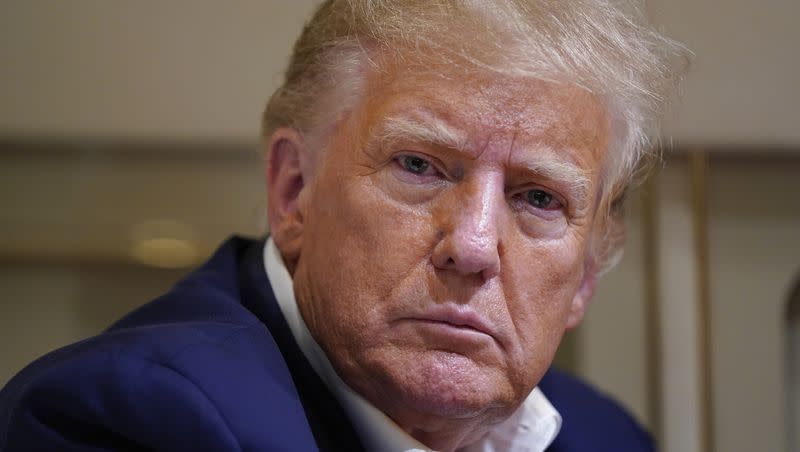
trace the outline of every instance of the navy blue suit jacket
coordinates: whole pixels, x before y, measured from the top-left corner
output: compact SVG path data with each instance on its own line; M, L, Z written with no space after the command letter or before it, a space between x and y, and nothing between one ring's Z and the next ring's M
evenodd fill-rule
M42 450L53 451L142 450L275 451L364 450L341 407L303 357L277 305L264 270L262 256L263 242L234 238L226 242L207 263L177 284L170 292L131 313L102 334L52 352L25 368L0 392L0 451ZM551 369L538 385L563 417L563 427L549 452L615 451L653 451L651 439L618 405L572 377Z

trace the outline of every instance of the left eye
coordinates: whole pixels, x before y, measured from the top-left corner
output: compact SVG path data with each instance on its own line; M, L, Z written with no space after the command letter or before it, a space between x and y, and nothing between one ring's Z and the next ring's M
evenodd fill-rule
M420 157L414 156L404 156L400 158L400 162L404 169L414 174L421 175L426 173L430 167L430 163L424 159Z
M541 189L534 189L525 193L525 198L529 204L536 208L544 210L557 210L562 208L562 204L551 194Z

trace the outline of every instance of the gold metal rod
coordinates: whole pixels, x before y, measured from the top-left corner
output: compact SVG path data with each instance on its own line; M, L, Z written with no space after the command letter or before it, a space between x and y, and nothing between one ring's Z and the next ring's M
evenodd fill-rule
M647 180L642 187L642 200L641 219L643 232L644 282L646 342L647 351L645 359L646 365L647 411L649 424L653 435L658 443L663 443L663 425L662 374L663 368L661 319L660 272L658 245L659 232L658 223L659 201L659 174L655 171Z
M691 177L694 248L697 276L696 284L697 298L698 337L699 341L698 360L699 358L701 401L700 407L701 439L702 451L713 452L715 448L712 354L712 309L711 305L708 219L708 186L709 158L707 153L702 150L691 151L689 161Z

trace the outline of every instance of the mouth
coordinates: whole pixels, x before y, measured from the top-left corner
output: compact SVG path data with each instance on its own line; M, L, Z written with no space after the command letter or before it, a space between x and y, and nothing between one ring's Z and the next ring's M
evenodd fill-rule
M497 335L489 322L481 315L469 307L452 304L444 304L431 307L420 313L407 317L406 320L427 324L435 328L439 328L449 330L455 334L459 334L487 336L497 342Z

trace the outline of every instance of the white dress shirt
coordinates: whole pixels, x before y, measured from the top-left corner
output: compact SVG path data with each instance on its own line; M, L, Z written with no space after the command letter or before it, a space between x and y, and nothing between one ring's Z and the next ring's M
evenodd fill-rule
M337 374L319 345L315 342L300 313L295 299L292 280L273 241L270 237L265 244L263 255L266 272L280 309L300 349L313 368L342 405L366 449L370 451L404 452L432 450L410 436L387 416L350 388ZM560 429L562 418L537 386L514 414L491 430L480 440L459 450L471 452L498 452L503 451L524 452L543 452L552 442Z

